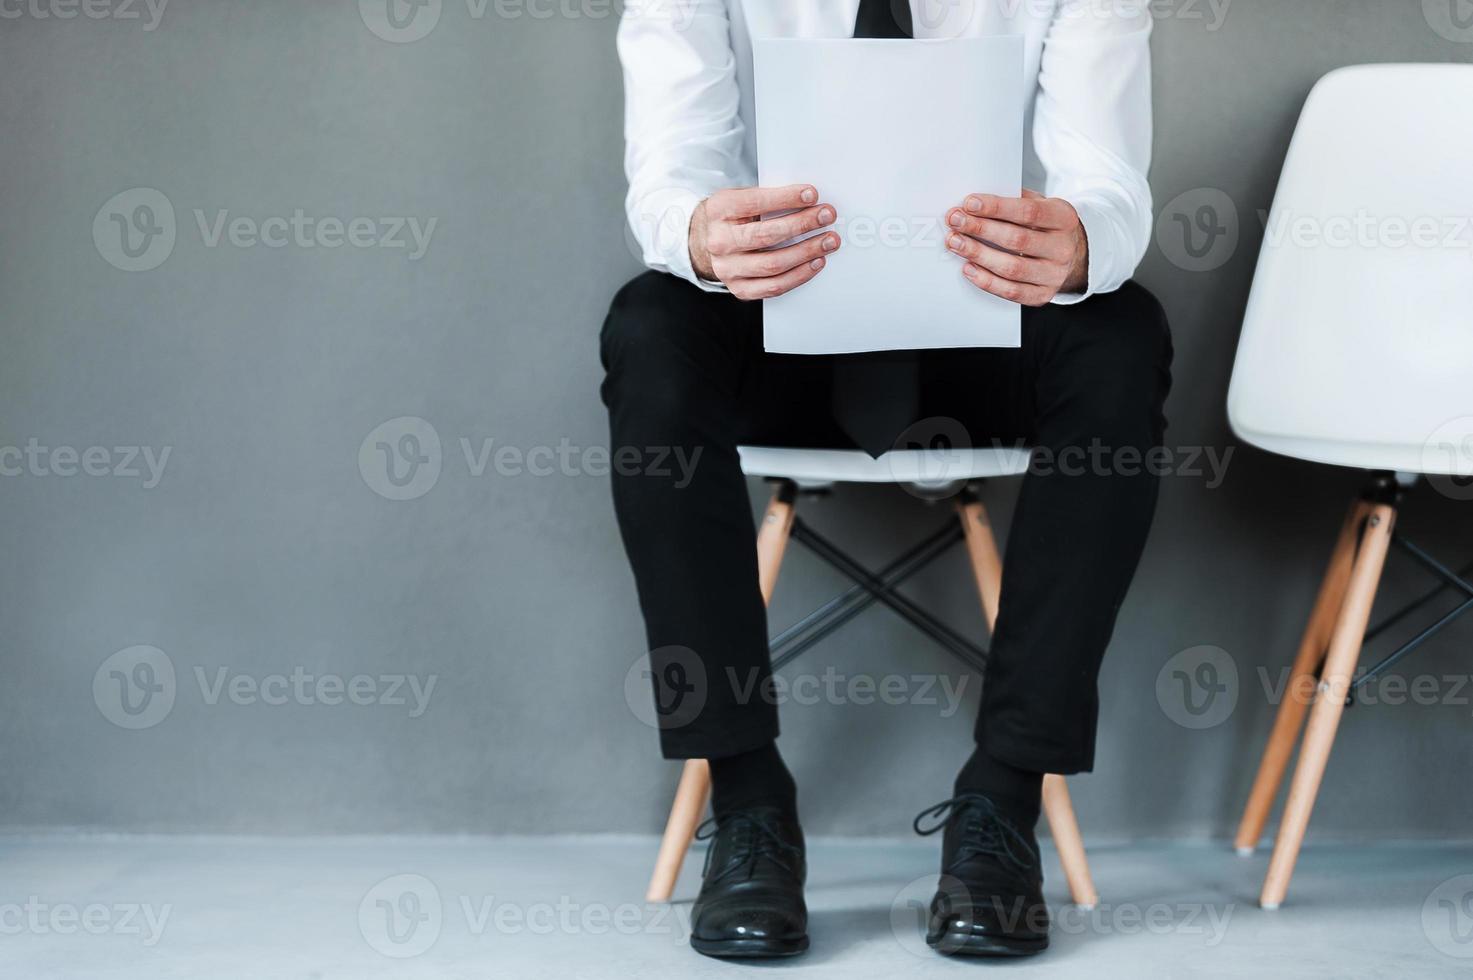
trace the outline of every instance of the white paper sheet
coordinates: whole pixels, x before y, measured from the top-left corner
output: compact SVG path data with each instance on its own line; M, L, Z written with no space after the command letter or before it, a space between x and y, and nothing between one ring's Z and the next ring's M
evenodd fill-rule
M770 352L812 354L961 347L1018 347L1020 340L1021 307L977 289L961 273L963 261L946 249L945 213L975 192L1016 196L1020 193L1023 126L1023 43L1019 35L947 40L757 39L754 48L759 183L765 187L810 182L836 208L843 245L814 280L779 298L764 301L765 347Z

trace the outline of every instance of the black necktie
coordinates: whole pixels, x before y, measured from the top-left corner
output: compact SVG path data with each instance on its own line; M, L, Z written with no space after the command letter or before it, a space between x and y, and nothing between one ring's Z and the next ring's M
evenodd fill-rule
M919 401L918 372L914 353L906 351L887 351L867 354L838 356L834 367L832 407L840 426L861 448L876 458L893 448L904 429L917 420ZM855 24L854 38L911 38L913 29L909 0L861 0Z

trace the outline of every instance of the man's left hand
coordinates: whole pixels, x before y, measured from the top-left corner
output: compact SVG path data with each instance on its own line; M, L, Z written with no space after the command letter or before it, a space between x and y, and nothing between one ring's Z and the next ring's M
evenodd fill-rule
M1067 201L1024 189L1021 199L982 194L970 195L961 206L947 213L947 249L967 260L962 271L975 286L1007 300L1027 306L1045 306L1059 294L1085 292L1088 282L1088 239L1077 212Z

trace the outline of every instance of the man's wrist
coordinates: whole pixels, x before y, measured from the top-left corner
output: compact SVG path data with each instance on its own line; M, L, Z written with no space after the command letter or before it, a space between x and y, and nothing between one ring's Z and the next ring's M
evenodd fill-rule
M718 281L712 265L711 257L706 246L707 232L706 199L702 199L693 210L689 226L687 247L692 268L696 275L705 281L714 282Z
M1088 236L1081 219L1078 226L1076 254L1070 273L1059 292L1068 294L1081 294L1088 291L1089 285L1090 257Z

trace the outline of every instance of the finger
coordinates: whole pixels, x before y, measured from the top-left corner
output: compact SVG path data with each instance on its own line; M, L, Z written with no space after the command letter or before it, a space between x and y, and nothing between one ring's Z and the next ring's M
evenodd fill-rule
M948 236L947 245L950 251L965 258L1004 279L1020 283L1048 286L1056 286L1068 273L1059 263L1017 255L993 247L970 237L954 233Z
M963 274L977 287L987 292L1009 301L1023 305L1035 307L1046 305L1055 294L1052 290L1040 286L1004 279L975 264L969 263L963 267Z
M988 218L975 217L959 209L954 209L947 215L947 224L955 232L993 244L1008 251L1040 258L1064 259L1070 255L1069 243L1065 238L1020 225Z
M738 249L745 250L765 249L777 245L804 234L832 224L836 217L835 209L830 205L821 205L772 219L731 226L732 239Z
M742 252L721 257L713 262L713 267L723 281L742 278L762 279L780 275L801 264L834 252L841 244L840 237L833 232L814 236L796 244L780 249L765 251Z
M784 294L813 279L825 266L825 258L816 258L775 277L748 279L738 279L728 283L730 290L741 299L770 299Z
M808 184L796 184L782 187L766 188L761 187L723 190L716 193L708 200L708 215L719 220L731 220L754 217L769 212L801 208L817 203L818 195L815 188Z
M1022 197L1026 199L1045 199L1045 196L1037 191L1027 188L1022 188Z
M1067 203L1057 199L1034 197L1007 198L994 195L978 194L969 196L963 203L963 210L972 215L1001 220L1036 228L1064 229L1071 228L1077 220L1072 208Z

